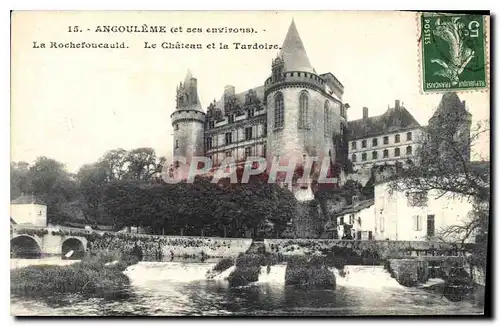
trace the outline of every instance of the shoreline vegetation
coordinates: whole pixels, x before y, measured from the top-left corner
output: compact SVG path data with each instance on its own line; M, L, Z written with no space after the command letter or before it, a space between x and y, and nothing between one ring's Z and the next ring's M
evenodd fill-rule
M72 264L63 266L55 265L43 265L29 266L11 270L10 275L10 283L11 295L26 297L44 297L56 294L80 294L106 298L119 296L125 294L126 287L130 284L129 279L123 272L126 268L139 262L138 257L131 255L125 255L117 251L100 251L94 255L85 257L79 262Z

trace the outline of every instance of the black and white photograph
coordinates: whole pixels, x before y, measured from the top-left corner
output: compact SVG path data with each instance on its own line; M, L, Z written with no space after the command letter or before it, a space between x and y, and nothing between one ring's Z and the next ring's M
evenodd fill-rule
M183 317L202 316L251 317L467 316L481 319L490 314L491 252L490 84L490 11L385 11L15 11L11 11L10 105L10 312L12 316L103 317Z

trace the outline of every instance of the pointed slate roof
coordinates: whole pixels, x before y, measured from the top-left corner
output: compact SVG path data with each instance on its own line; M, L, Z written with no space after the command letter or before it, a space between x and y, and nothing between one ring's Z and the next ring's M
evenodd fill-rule
M182 109L195 110L197 111L204 112L201 106L201 105L197 89L197 86L195 89L195 100L191 99L193 98L188 99L188 103L185 103ZM194 78L191 71L188 68L184 81L184 86L186 91L189 92L193 87L190 80ZM187 94L191 95L191 92Z
M303 71L312 73L316 73L315 72L310 62L308 57L304 46L297 30L294 20L293 19L289 28L282 46L279 56L282 57L285 64L285 71Z
M456 92L448 92L443 95L438 106L431 119L439 117L439 116L451 113L458 113L460 114L465 113L470 114L465 107L465 103L461 101Z
M397 108L390 108L382 115L370 117L365 121L364 119L359 119L348 122L348 139L352 140L370 137L408 129L421 127L419 123L405 107L401 106Z
M185 75L184 83L186 83L190 81L193 77L191 72L189 68L187 71L186 77Z

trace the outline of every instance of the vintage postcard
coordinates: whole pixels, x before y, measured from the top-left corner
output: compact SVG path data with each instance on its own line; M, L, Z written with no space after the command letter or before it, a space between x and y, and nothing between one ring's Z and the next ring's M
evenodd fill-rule
M482 317L491 315L488 267L490 203L490 12L461 13L393 11L257 11L12 11L11 22L10 308L13 316L378 316L437 315Z

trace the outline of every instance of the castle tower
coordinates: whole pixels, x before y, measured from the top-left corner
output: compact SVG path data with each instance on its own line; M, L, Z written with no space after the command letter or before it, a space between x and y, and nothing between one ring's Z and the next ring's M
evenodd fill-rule
M467 111L465 101L461 101L455 92L444 93L435 112L428 122L428 131L432 134L440 135L440 139L431 140L431 144L436 151L445 155L449 150L450 142L457 143L457 147L462 153L463 158L466 162L470 161L471 150L470 147L470 136L472 120L471 114Z
M341 114L343 87L337 79L330 73L318 75L310 62L294 21L292 20L280 52L272 62L271 75L265 82L265 97L267 108L268 138L267 142L268 152L268 161L277 156L282 157L293 157L298 163L303 162L304 156L314 156L324 160L335 154L334 141L334 134L341 134Z
M176 110L171 114L171 118L174 131L174 143L173 156L186 157L188 163L193 156L204 156L204 143L203 139L205 118L205 114L202 110L199 99L197 89L197 79L193 77L189 70L184 80L179 84L176 90Z

